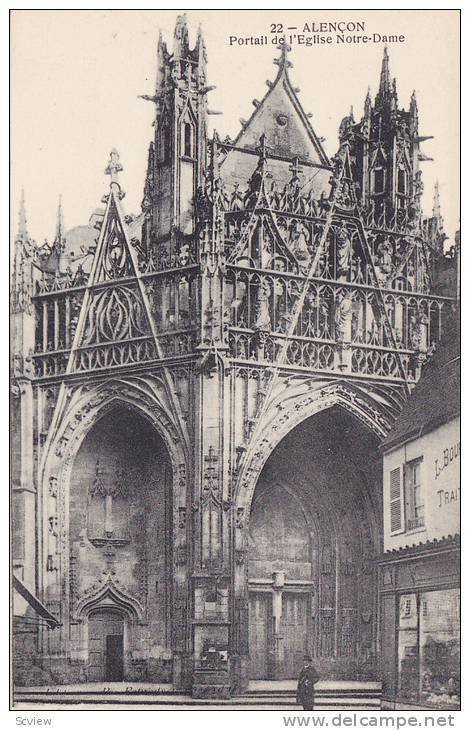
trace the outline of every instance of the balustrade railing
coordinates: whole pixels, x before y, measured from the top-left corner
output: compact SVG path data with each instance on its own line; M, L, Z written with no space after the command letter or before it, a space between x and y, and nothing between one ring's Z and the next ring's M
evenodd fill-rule
M154 337L138 337L120 342L116 341L79 347L71 355L71 350L49 351L45 352L37 351L33 356L35 376L39 378L60 376L66 374L69 358L73 357L70 373L89 372L149 363L160 359ZM161 358L169 358L185 356L193 352L197 343L197 329L175 331L157 335Z
M396 381L405 379L413 382L416 378L416 351L394 350L377 346L360 345L348 342L339 342L293 336L288 344L283 365L290 367L319 371L325 371L366 376L372 378L383 378ZM249 361L263 365L270 364L279 364L279 358L285 342L285 335L235 328L230 328L229 337L230 356L238 360Z
M340 282L314 278L308 282L308 291L293 334L297 336L321 340L346 341L357 344L383 347L390 350L416 351L425 352L439 342L444 314L452 304L452 300L425 294L413 294L408 292L378 291L373 287L350 282ZM281 272L270 272L240 267L230 267L226 275L226 295L230 326L236 328L258 330L281 335L289 330L291 314L306 282L303 277Z
M69 356L70 352L66 351L37 355L37 354L33 356L34 370L35 376L38 378L60 376L66 373Z
M65 291L72 289L77 289L84 288L88 282L89 274L80 268L74 273L70 272L58 273L54 274L44 273L40 279L36 281L36 295L48 294Z

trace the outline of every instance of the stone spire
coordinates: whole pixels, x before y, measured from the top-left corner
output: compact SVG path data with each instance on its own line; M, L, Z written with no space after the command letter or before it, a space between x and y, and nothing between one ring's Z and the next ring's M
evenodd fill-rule
M141 206L143 213L150 214L153 202L154 184L155 149L154 143L152 140L149 146L148 153L147 172L145 180L143 197Z
M430 217L425 220L425 233L428 244L431 246L436 253L442 256L444 252L444 244L448 237L447 236L444 229L444 221L441 212L439 188L439 184L436 180L434 187L433 202L432 213Z
M213 133L211 151L211 158L210 169L212 180L218 180L220 177L220 172L218 156L219 141L219 137L217 132L214 128Z
M62 203L62 195L59 195L58 207L57 212L56 229L55 240L60 241L64 238L64 221Z
M177 16L174 33L173 54L175 58L185 57L189 49L189 35L187 25L187 18L186 14Z
M411 129L412 133L417 133L418 117L418 109L416 95L415 91L413 90L410 100L409 113L410 113Z
M384 99L389 95L391 86L390 83L390 74L389 63L388 48L385 46L382 62L379 89L377 99Z
M203 35L201 26L199 24L195 48L195 53L197 54L198 70L198 75L202 83L205 83L206 77L207 53ZM208 91L212 89L208 87Z
M439 183L440 182L436 181L434 187L433 204L432 217L436 220L437 230L441 234L443 230L443 219L441 213Z
M163 39L161 30L159 34L157 45L157 69L155 87L155 93L158 94L161 90L165 79L165 75L167 59L168 55L167 46Z
M370 90L370 85L368 88L367 94L365 98L364 105L364 115L365 117L369 117L371 113L372 106Z
M25 205L24 187L21 191L20 204L18 218L18 225L17 240L27 241L29 237L27 229L27 221Z
M197 49L198 60L200 64L204 64L206 60L206 49L201 25L199 25L198 30L195 49Z
M384 49L384 54L382 60L382 67L380 71L380 80L379 93L386 94L390 89L390 65L388 55L388 49L386 45Z

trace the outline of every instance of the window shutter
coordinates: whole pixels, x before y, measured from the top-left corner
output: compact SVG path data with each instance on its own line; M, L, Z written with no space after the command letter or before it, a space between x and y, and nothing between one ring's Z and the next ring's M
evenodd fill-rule
M401 468L399 467L390 471L390 528L392 534L400 531L403 529L403 502L402 495L401 472Z

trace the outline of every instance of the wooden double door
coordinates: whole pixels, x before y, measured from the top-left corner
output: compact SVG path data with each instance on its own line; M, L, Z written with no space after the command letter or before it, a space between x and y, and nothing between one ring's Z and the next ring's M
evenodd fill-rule
M282 613L276 633L276 624L273 613L273 592L250 592L249 613L249 641L250 663L250 679L296 679L303 664L303 658L306 653L311 651L310 622L309 617L310 595L306 593L283 591L282 598Z
M89 617L88 624L89 664L88 675L89 681L122 681L124 676L124 622L122 617L119 613L110 610L97 612Z

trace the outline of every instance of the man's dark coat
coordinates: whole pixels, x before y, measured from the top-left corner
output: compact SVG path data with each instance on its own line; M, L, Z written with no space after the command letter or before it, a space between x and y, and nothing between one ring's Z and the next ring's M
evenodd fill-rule
M309 665L301 670L298 681L297 692L297 703L303 705L309 705L313 704L315 691L314 688L314 684L319 680L319 676L313 665Z

